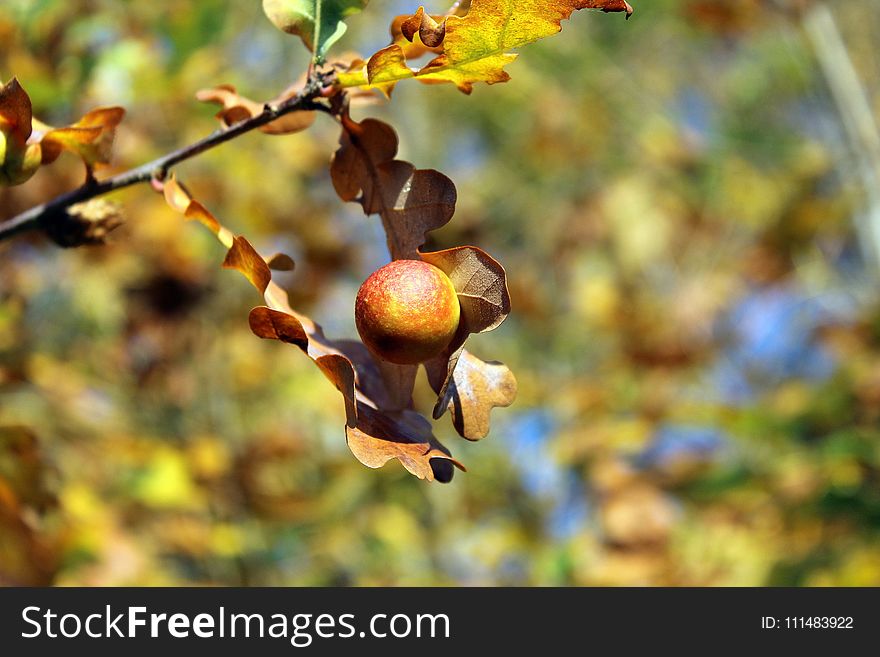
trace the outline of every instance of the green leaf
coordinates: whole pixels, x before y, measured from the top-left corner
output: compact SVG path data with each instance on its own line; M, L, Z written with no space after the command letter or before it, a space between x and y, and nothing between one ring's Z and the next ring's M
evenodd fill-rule
M314 54L315 61L322 62L328 50L346 31L345 18L362 10L369 0L263 0L263 10L270 20L282 31L300 36L304 43Z

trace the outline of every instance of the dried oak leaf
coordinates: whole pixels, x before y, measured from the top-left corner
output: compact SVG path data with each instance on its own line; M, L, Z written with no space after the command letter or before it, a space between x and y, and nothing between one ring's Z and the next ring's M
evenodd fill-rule
M48 164L52 162L65 150L78 154L82 159L89 171L109 164L117 127L124 117L125 111L122 107L105 107L92 110L71 126L52 128L35 120L35 128L43 133L40 142L42 149L42 164ZM37 133L31 137L32 143Z
M360 202L366 214L380 214L392 259L418 259L418 248L424 244L426 233L446 224L453 214L457 197L454 185L445 175L433 170L417 170L409 163L394 159L398 146L397 135L389 125L371 118L357 124L345 113L341 119L343 127L340 145L331 165L331 177L336 191L343 200ZM398 365L379 360L376 366L388 392L385 408L402 411L410 405L418 366Z
M270 307L257 307L250 312L249 323L254 334L265 339L275 339L295 345L307 353L343 395L346 406L346 441L355 457L369 467L378 468L394 457L412 474L423 479L447 482L451 480L455 467L464 468L432 434L430 424L413 410L377 408L378 402L367 397L364 388L369 387L364 380L372 366L378 366L366 350L351 349L352 342L332 342L324 336L321 327L288 308L286 292L269 281L265 298ZM257 281L261 286L263 280L255 251L243 237L237 237L223 265L241 270L252 282ZM385 380L373 377L369 386L382 391L376 397L396 403L394 388L390 389Z
M474 440L484 437L488 431L488 420L490 408L509 405L515 397L516 384L512 374L501 363L485 363L474 357L468 358L468 366L457 367L469 334L486 332L497 328L511 311L504 267L481 249L469 246L431 253L420 253L428 232L447 223L455 211L455 186L441 173L416 171L411 164L394 160L398 144L396 135L390 126L370 118L358 123L343 115L341 145L331 166L331 175L338 194L343 200L360 202L367 214L378 212L382 217L392 259L421 259L439 268L448 275L458 294L462 316L457 334L443 353L425 365L438 398L433 417L438 420L449 407L453 409L453 424L463 437ZM380 368L383 380L396 392L391 408L402 408L399 404L410 398L415 374L415 367L383 363ZM419 180L425 173L442 184L434 186Z
M510 313L510 299L503 266L479 248L466 246L432 253L420 253L422 259L444 271L456 287L461 307L461 321L458 333L444 353L425 364L429 380L438 397L433 413L434 419L439 419L448 408L452 411L453 424L461 436L470 440L478 440L486 436L489 430L489 415L492 408L510 406L516 397L516 381L509 369L500 362L484 362L462 348L469 334L487 332L497 328Z
M442 22L425 13L424 7L419 7L416 13L412 16L403 20L400 26L401 33L408 41L412 42L417 34L424 45L430 48L438 47L443 41L445 37L446 20L441 16Z
M420 26L416 25L411 37L406 36L403 25L407 23L407 32L409 32L413 16L409 15L401 15L394 18L390 27L390 31L392 43L398 45L405 56L406 60L413 60L427 53L441 54L442 50L441 46L442 40L434 46L429 46L420 38L418 30ZM435 15L430 17L436 22L445 21L445 17ZM444 27L444 38L445 36L445 25Z
M416 412L407 410L393 414L383 413L363 404L358 406L360 421L357 427L345 429L349 447L354 455L365 465L372 468L379 468L395 457L412 474L420 478L445 482L451 481L455 467L464 468L461 464L450 458L448 450L437 441L432 434L430 423Z
M510 406L515 399L517 390L516 379L510 370L502 363L495 361L484 362L466 350L461 350L457 356L453 374L447 383L448 369L443 361L434 360L426 364L429 380L434 390L439 393L447 385L439 403L446 399L446 404L441 411L448 407L452 417L454 427L461 436L469 440L480 440L488 434L490 427L490 413L492 408Z
M319 324L290 308L287 293L271 279L269 264L242 236L235 236L223 226L172 177L164 183L164 194L169 206L189 218L198 219L212 230L228 249L223 267L239 270L263 295L266 305L254 308L249 316L250 329L258 337L277 340L297 346L312 359L343 396L346 410L346 437L352 453L368 467L379 467L392 458L397 458L409 472L423 479L449 482L455 467L464 468L432 434L427 420L410 410L388 409L388 405L400 396L382 379L379 366L363 346L356 342L328 340Z
M54 128L43 123L33 117L30 98L15 78L0 89L0 184L20 184L28 180L40 165L53 163L65 149L79 155L86 167L88 176L92 176L93 170L109 163L116 129L126 112L120 107L98 108L90 111L77 122L69 126Z
M407 66L405 53L400 44L394 44L377 52L361 70L338 76L337 84L343 88L375 85L379 79L384 86L392 85L398 81L413 77L423 82L452 82L464 93L471 93L475 82L484 82L491 84L508 81L509 77L503 68L518 57L511 51L542 38L553 35L561 30L561 21L569 18L574 11L584 9L599 9L606 12L626 12L628 18L633 8L623 0L473 0L465 17L452 16L446 19L442 53L415 72ZM414 22L403 21L411 27Z
M490 331L498 327L510 313L510 299L507 287L505 270L498 262L481 249L471 246L464 246L431 253L419 253L422 259L444 271L450 279L457 292L461 304L462 320L469 333L480 333Z
M398 143L397 135L389 125L373 119L367 119L358 124L345 114L342 119L343 129L339 148L335 154L330 169L333 184L341 200L360 202L366 214L377 214L381 217L388 241L388 246L392 259L417 259L419 248L425 243L425 234L444 225L452 218L457 198L456 188L449 178L435 170L419 170L407 162L394 159L397 153Z
M238 94L234 86L225 84L213 88L197 91L196 98L200 101L218 104L223 106L216 116L227 127L244 120L257 116L263 112L266 105L276 105L296 95L301 90L301 85L295 85L289 88L277 97L267 103L259 103ZM307 129L313 124L316 115L314 111L303 110L289 113L259 128L262 132L272 135L292 134Z
M215 234L219 241L228 248L232 248L234 236L231 231L222 226L212 214L202 205L193 199L184 186L178 183L173 174L162 186L162 190L166 203L174 210L184 215L186 219L199 221Z

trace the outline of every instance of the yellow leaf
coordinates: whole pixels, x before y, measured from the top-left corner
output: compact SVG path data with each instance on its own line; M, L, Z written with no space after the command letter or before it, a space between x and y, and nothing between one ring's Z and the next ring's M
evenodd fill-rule
M473 0L470 10L465 17L451 16L447 18L442 53L415 73L406 66L403 48L395 44L377 52L369 61L364 69L340 75L338 83L341 87L391 85L400 80L413 77L423 82L451 82L465 93L470 93L475 82L498 83L510 79L504 68L518 56L510 51L561 31L561 21L567 19L577 9L600 9L607 12L624 11L629 15L633 10L624 0Z
M89 170L109 163L116 129L125 114L125 110L117 106L93 109L73 125L48 130L40 142L43 153L42 164L47 164L57 159L62 150L68 150L79 155ZM37 127L48 128L41 124Z
M337 76L337 84L344 88L357 87L365 89L376 89L389 98L394 85L401 80L414 77L415 72L408 67L405 53L400 45L393 44L375 53L368 62L358 61L352 70L339 72Z

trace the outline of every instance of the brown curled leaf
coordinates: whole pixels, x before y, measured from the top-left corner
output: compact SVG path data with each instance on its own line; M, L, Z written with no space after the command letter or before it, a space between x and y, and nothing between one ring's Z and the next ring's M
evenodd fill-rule
M12 78L9 82L0 87L0 129L6 136L7 140L14 139L19 148L23 148L32 131L32 107L30 98L16 78Z
M289 307L286 292L274 283L270 281L264 296L270 307L259 307L252 310L250 321L251 329L259 337L266 339L275 339L298 346L317 363L345 397L347 416L351 422L356 415L355 398L369 399L372 404L382 411L397 411L410 406L415 376L415 367L409 372L407 367L378 363L361 343L352 341L334 341L326 337L321 326ZM332 360L338 357L345 359L345 367L338 361L333 365Z
M416 13L412 16L404 20L400 25L401 34L410 42L413 42L415 36L418 35L423 44L429 48L435 48L441 45L445 37L446 23L445 18L439 17L440 21L433 17L425 13L424 7L419 7Z
M327 340L320 326L286 306L286 294L270 281L266 293L267 301L287 310L259 307L252 310L249 321L252 330L258 337L278 340L296 345L310 356L343 396L346 409L346 437L352 453L368 467L379 467L392 458L397 458L408 471L424 479L446 482L451 480L453 470L449 453L430 433L430 423L415 412L400 408L411 403L412 382L402 371L403 380L383 379L383 369L360 343ZM236 244L243 246L242 238L237 238ZM401 403L402 395L406 396L406 403Z
M426 364L430 382L438 397L432 416L439 420L453 402L453 396L457 393L454 378L459 370L459 361L466 353L462 348L469 334L486 332L496 329L510 313L510 300L504 268L496 260L480 249L469 245L432 253L419 253L422 259L444 271L450 279L457 292L461 307L462 319L457 333L444 353ZM482 411L477 398L473 404L461 407L458 416L452 416L456 428L463 437L474 440L482 438L488 430L488 410ZM462 388L468 390L480 388L464 381ZM471 416L480 418L472 421Z
M392 458L396 458L412 473L421 478L446 482L452 478L452 466L437 459L451 459L448 451L431 435L429 422L414 412L400 408L390 409L393 404L400 406L400 395L406 390L406 406L411 403L412 380L396 390L382 378L382 368L360 343L345 341L334 342L327 339L318 325L310 321L301 322L302 315L259 306L251 311L249 322L252 330L258 337L283 341L297 346L308 354L342 394L346 405L346 437L352 453L368 467L380 467ZM379 401L381 410L375 408Z
M235 269L244 275L261 294L265 293L271 279L271 272L265 260L257 252L244 237L236 236L222 264L223 268Z
M230 247L232 240L232 233L227 229L219 224L215 217L199 202L193 201L187 208L184 214L187 219L199 221L213 232L218 238L223 243Z
M162 187L163 196L167 204L178 213L185 214L191 203L195 202L184 186L176 180L176 176L172 174L169 179L165 181Z
M390 371L376 361L362 344L350 341L333 341L327 338L319 325L290 307L286 292L271 280L270 264L277 263L279 257L263 258L246 239L240 236L230 237L228 243L223 239L233 234L218 223L208 211L194 200L183 186L172 177L163 183L163 192L170 207L187 216L203 213L214 222L202 219L229 248L224 263L225 267L239 270L263 295L266 305L255 308L249 313L249 324L253 333L260 338L276 340L296 346L310 357L343 396L346 414L346 438L352 453L365 465L376 469L391 459L398 459L409 472L424 479L445 482L451 480L454 467L464 467L452 460L448 450L433 437L427 420L410 409L415 367Z
M265 275L270 273L268 267L249 243L239 235L228 253L224 265L236 269L246 276L258 290L263 289L266 300L272 307L257 307L252 310L249 319L250 328L258 337L277 340L296 345L307 354L342 395L345 405L347 436L351 430L357 433L353 445L361 447L359 452L352 451L359 460L367 465L377 462L378 458L375 453L392 455L383 460L382 465L390 458L398 458L413 475L418 460L414 446L400 450L396 445L410 443L412 420L401 426L401 419L393 420L394 412L386 416L387 411L374 410L373 422L361 423L359 418L360 408L373 408L358 403L358 399L369 399L358 390L359 376L353 361L371 358L367 353L347 350L344 344L338 344L328 340L320 326L296 313L287 304L287 295L274 283L265 281ZM409 404L412 393L412 380L407 390L405 382L392 389L382 379L373 382L373 386L382 390L380 397L387 404L400 404L400 395L405 394ZM373 426L385 427L378 437L369 435ZM425 456L424 463L430 469L430 460L441 457L433 455ZM374 454L365 456L368 444ZM367 427L367 431L355 431L357 426ZM384 423L377 424L377 418L385 418ZM383 368L374 363L381 374ZM360 372L367 371L362 365ZM395 446L387 445L390 440Z
M240 121L248 119L263 113L266 103L257 102L238 94L234 86L226 84L198 91L196 97L199 101L214 103L222 106L216 117L227 126L230 126ZM285 115L259 128L262 132L272 135L292 134L306 129L311 126L314 121L316 113L312 111L296 111ZM291 87L267 104L274 105L293 96L299 91L299 87Z
M69 126L58 128L50 128L38 122L34 123L43 134L40 142L42 149L42 164L49 164L59 157L62 150L67 150L80 156L89 171L109 164L111 158L116 129L124 117L125 111L122 107L105 107L92 110L75 123Z
M411 39L407 38L403 32L403 25L413 18L409 15L401 15L394 18L390 27L390 31L392 44L399 47L406 60L415 60L427 53L440 54L442 51L442 43L435 47L430 47L423 43L419 36L417 28Z
M420 253L420 258L445 272L454 285L461 303L462 315L469 333L480 333L490 331L498 327L510 313L510 299L506 279L506 272L499 262L477 247L465 246L436 252Z
M374 183L373 178L376 168L380 163L392 160L397 153L398 143L397 137L392 127L383 122L372 119L367 119L359 124L350 120L343 124L343 130L340 140L340 147L334 155L330 170L333 185L340 198L346 202L360 201L361 192L365 187L372 196Z
M415 14L404 18L400 23L399 27L401 35L410 42L413 42L414 38L419 32L425 15L423 6L420 6Z
M390 28L392 43L378 51L366 61L359 58L348 58L348 65L341 68L337 74L337 84L341 87L368 93L372 90L377 90L389 99L397 82L415 76L417 71L410 69L407 62L418 58L427 53L438 55L443 51L442 44L445 33L445 22L448 16L464 15L457 3L446 16L428 16L421 7L415 15L402 15L395 17Z
M425 368L428 374L432 387L437 394L437 398L431 416L438 421L448 409L451 393L450 389L457 364L464 350L464 344L470 335L463 321L456 335L444 351L435 358L425 363Z
M408 163L392 159L397 153L397 139L393 130L384 123L370 119L357 124L344 115L341 145L331 167L331 175L338 194L343 200L360 202L367 214L378 213L382 217L392 258L420 258L446 272L456 289L462 310L462 319L458 332L442 355L425 365L432 374L432 384L438 395L433 417L438 418L451 406L453 396L460 395L454 377L468 334L492 330L501 324L510 312L510 300L503 266L483 251L474 247L461 247L433 253L418 253L427 232L446 223L454 212L455 198L452 184L431 189L429 182L434 172L418 172ZM461 381L461 390L468 392L453 418L456 428L464 437L475 440L483 437L488 430L489 410L495 405L507 405L510 388L515 389L511 374L505 394L500 397L487 397L487 407L468 395L482 387L469 378ZM385 365L379 368L387 389L395 391L385 402L387 408L399 409L411 396L413 373ZM444 204L441 194L444 190L449 196ZM479 370L475 367L468 367L469 374Z
M327 379L331 381L343 397L346 411L346 427L354 427L358 421L358 414L355 370L352 364L343 354L327 354L313 359Z
M418 248L424 244L427 233L444 225L451 219L457 198L455 187L450 179L435 170L418 170L410 163L394 159L397 152L398 142L394 129L382 122L370 118L358 123L345 116L340 144L331 164L331 176L335 189L342 200L360 202L366 214L380 214L386 233L388 246L392 259L418 259Z
M252 309L249 315L249 325L253 333L258 337L265 339L272 339L295 345L301 349L306 350L309 343L309 338L302 325L296 318L286 313L273 310L267 307L262 306Z
M510 406L516 397L517 387L515 378L510 370L502 363L494 361L483 361L466 350L461 350L456 360L453 374L449 381L445 394L440 397L438 403L443 403L443 410L450 409L454 427L461 436L472 441L480 440L488 434L490 427L490 413L492 408ZM440 393L447 380L448 373L442 360L436 359L426 365L429 381L436 392Z
M433 436L429 422L413 411L404 411L398 414L383 414L365 404L359 404L358 413L359 421L356 427L346 429L346 437L350 450L365 466L378 469L394 457L412 474L422 479L446 483L451 481L455 466L464 471L464 466L452 458L448 450Z
M187 219L199 221L215 234L220 242L229 248L233 245L233 234L219 223L215 217L200 203L194 200L184 186L176 180L176 176L172 174L162 185L162 190L166 203L177 212L184 215Z

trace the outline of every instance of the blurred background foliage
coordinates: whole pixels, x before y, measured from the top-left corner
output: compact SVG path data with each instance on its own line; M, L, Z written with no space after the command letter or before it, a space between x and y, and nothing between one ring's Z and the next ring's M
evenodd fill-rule
M376 472L362 467L345 448L341 397L297 350L252 336L246 312L259 301L242 277L219 269L223 249L201 226L184 223L146 186L119 193L129 219L109 246L61 251L35 236L0 244L0 584L446 585L880 585L880 314L876 190L870 187L871 139L853 139L841 95L832 94L839 72L875 116L880 112L880 1L802 4L803 14L762 0L641 0L632 19L580 11L558 36L529 47L509 69L514 80L464 96L452 88L402 83L392 102L357 108L356 115L388 119L400 132L403 158L450 175L460 190L457 216L431 238L430 249L473 243L497 256L508 269L514 312L499 330L471 341L474 353L510 364L521 385L515 406L494 411L492 433L478 445L458 439L444 417L436 433L470 469L445 486L417 481L394 462ZM230 82L252 98L270 98L303 72L308 57L297 39L283 37L263 16L258 2L223 0L4 0L0 18L0 77L18 76L44 122L62 124L98 104L122 104L129 110L117 139L115 167L122 171L213 131L215 108L194 101L197 89ZM355 336L351 307L359 283L387 258L380 226L335 198L326 167L339 132L322 116L311 131L290 137L249 135L178 168L197 198L263 252L286 251L298 265L284 280L295 307L313 316L334 337ZM79 184L81 164L67 155L22 187L0 190L1 219ZM366 54L387 43L387 23L419 3L373 1L340 46ZM423 380L415 398L423 411L432 405Z

